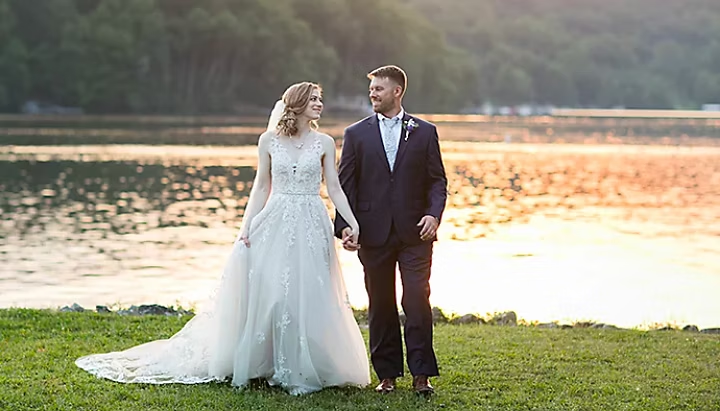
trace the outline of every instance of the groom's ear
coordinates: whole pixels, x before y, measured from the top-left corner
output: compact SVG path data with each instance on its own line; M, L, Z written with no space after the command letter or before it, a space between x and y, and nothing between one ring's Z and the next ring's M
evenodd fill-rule
M402 97L404 93L403 89L401 85L396 85L393 90L395 97L399 97L398 98Z

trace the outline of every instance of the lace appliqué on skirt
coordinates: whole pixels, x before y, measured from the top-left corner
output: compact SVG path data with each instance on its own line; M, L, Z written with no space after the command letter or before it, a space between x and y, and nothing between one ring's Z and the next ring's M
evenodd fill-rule
M170 383L194 384L231 379L234 386L245 387L252 378L265 378L270 384L279 385L292 394L305 394L330 386L350 385L363 386L370 382L368 360L363 339L350 307L335 250L331 223L324 204L319 195L322 178L322 146L318 136L295 160L276 136L270 147L272 170L272 192L264 208L254 219L249 234L252 247L247 248L240 242L235 242L219 283L213 308L194 317L176 334L169 339L153 341L123 351L85 356L75 361L78 366L97 376L120 382L161 384Z

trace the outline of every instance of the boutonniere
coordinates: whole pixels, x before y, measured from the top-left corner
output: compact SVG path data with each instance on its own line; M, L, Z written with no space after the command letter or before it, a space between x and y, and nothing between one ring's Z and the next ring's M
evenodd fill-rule
M415 122L413 118L411 118L408 120L403 122L404 128L406 130L406 134L404 140L407 141L410 134L411 133L420 126Z

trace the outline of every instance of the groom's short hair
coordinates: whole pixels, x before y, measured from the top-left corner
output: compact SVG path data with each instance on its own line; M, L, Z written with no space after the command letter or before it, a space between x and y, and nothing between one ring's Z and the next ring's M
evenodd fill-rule
M400 67L393 65L387 65L378 68L370 72L367 76L370 80L375 77L384 78L388 78L392 80L402 87L402 91L403 96L407 87L407 78L406 74Z

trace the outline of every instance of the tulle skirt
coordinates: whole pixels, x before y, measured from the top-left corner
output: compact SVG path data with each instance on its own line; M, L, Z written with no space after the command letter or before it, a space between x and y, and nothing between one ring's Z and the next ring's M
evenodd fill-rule
M75 361L78 366L97 376L119 382L160 384L171 383L194 384L231 379L233 386L246 387L250 379L263 378L295 395L313 392L328 386L365 386L370 382L368 360L363 339L349 304L335 249L331 223L321 198L317 195L276 194L271 196L265 207L253 221L250 231L250 249L240 242L234 244L218 286L212 308L195 316L177 333L168 339L149 342L123 351L85 356Z

